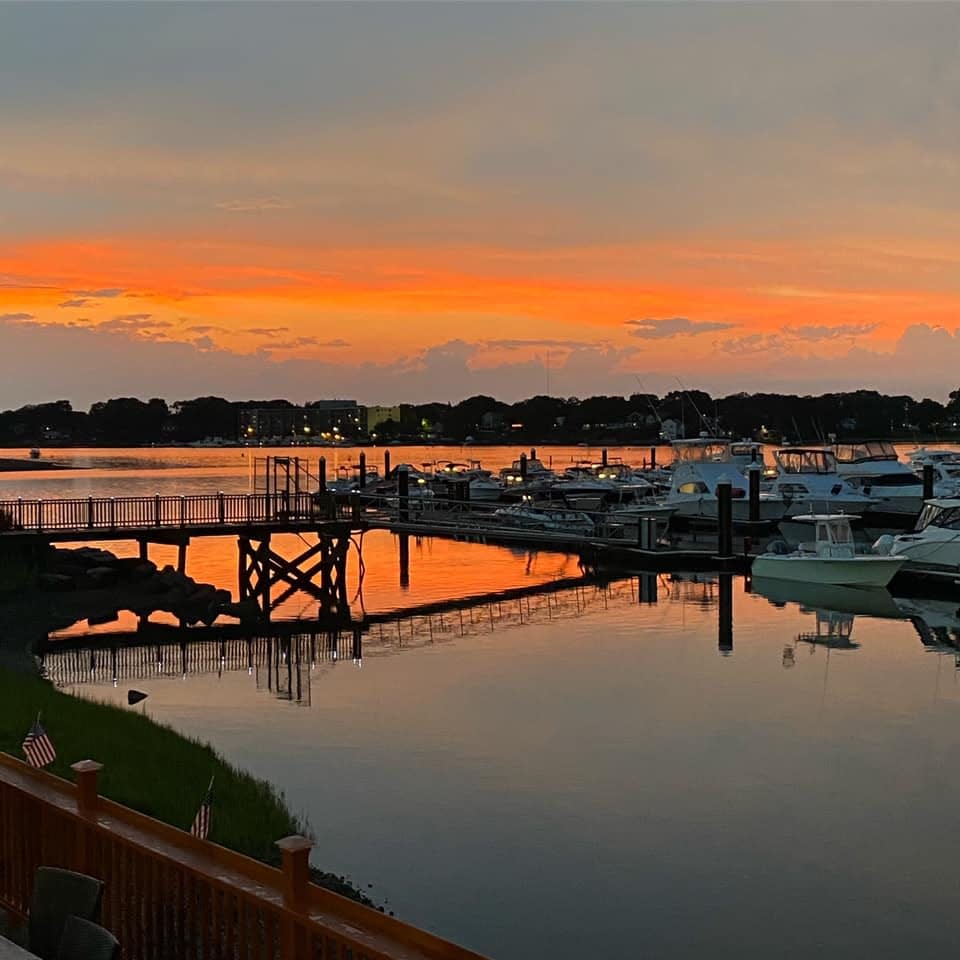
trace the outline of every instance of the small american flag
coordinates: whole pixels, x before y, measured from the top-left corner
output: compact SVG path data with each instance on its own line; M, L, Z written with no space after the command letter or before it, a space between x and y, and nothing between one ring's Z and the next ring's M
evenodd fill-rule
M39 716L23 742L22 747L28 764L34 767L41 768L47 766L56 759L56 752L51 740L41 724Z
M213 777L211 777L210 783L192 824L190 831L191 834L201 839L207 839L209 833L211 817L211 810L213 799Z

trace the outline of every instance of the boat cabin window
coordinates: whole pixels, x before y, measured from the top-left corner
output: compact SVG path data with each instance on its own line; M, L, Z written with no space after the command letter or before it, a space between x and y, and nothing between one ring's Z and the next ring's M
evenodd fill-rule
M778 484L777 491L781 496L795 496L806 495L809 491L802 483L788 482Z
M955 530L960 530L960 506L952 507L946 507L928 502L923 508L918 518L915 528L915 532L921 531L931 524L942 529Z
M848 522L844 522L818 521L816 537L818 542L832 542L838 544L849 544L853 542L851 529Z
M861 485L865 487L904 487L917 486L920 482L914 474L908 471L902 473L890 474L886 474L875 476L865 476L860 478Z
M775 453L775 458L780 468L783 473L798 474L802 473L811 474L831 474L836 472L836 459L831 452L823 450L807 450L795 449L793 450L780 450Z
M678 492L682 494L704 494L709 492L709 489L706 484L701 481L690 481L682 484L678 487Z
M724 441L699 441L697 442L678 443L673 446L674 461L679 462L728 462L730 457L730 445Z
M835 448L836 460L845 463L853 463L870 460L888 460L897 461L899 458L893 446L888 441L872 441L863 443L837 444Z

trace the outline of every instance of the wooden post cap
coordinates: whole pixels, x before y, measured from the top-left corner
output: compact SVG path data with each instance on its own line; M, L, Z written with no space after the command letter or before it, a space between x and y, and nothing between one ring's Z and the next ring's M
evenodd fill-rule
M283 852L294 853L305 850L310 850L314 846L314 842L306 837L298 835L293 835L277 841L275 845Z
M82 815L88 816L93 814L97 804L98 790L98 774L103 768L103 764L89 759L76 762L70 766L76 775L78 812Z
M102 770L104 765L96 761L88 759L76 762L71 765L71 769L78 774L95 774Z
M285 905L289 908L297 910L302 909L306 901L309 882L309 853L314 844L311 840L303 836L295 835L280 840L275 843L282 853L283 891Z

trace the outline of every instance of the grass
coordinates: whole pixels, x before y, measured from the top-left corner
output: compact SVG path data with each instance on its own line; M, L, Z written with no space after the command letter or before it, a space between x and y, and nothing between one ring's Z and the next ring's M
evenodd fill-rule
M0 750L22 759L22 741L41 711L41 721L55 747L57 758L48 771L72 782L74 776L69 764L89 758L105 764L98 781L101 795L164 822L188 831L213 775L214 793L209 840L269 864L278 865L280 857L274 841L307 831L287 809L282 796L268 783L238 770L221 758L210 746L185 737L129 709L70 697L39 677L0 669ZM314 869L313 880L341 894L373 906L372 902L341 877Z

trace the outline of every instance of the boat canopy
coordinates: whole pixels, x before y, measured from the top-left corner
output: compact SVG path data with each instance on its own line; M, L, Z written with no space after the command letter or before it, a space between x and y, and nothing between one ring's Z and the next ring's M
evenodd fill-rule
M702 439L680 440L674 441L672 447L675 462L730 462L730 446L729 441L721 439Z
M937 499L927 501L922 509L918 518L913 532L919 532L931 525L943 529L960 531L960 499Z
M899 459L895 449L889 441L869 441L857 443L843 443L835 445L834 450L837 461L843 463L857 463L867 461L898 461Z
M813 474L828 475L836 473L836 459L832 451L824 448L798 448L794 447L775 451L774 456L781 472L788 474Z

